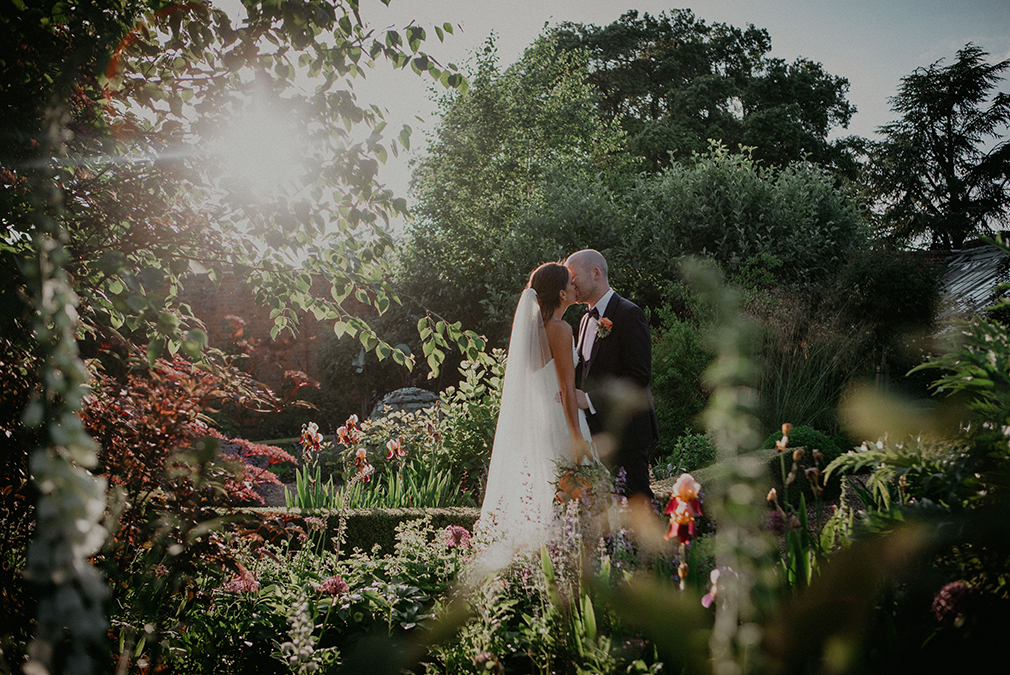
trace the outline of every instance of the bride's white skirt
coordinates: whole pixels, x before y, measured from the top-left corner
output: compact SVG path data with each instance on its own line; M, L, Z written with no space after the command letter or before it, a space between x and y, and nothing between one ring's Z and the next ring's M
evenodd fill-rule
M559 464L570 465L574 463L571 437L562 405L556 398L560 389L553 359L529 379L530 390L524 393L522 405L507 405L504 399L498 422L477 537L487 543L487 555L501 560L485 560L489 566L500 567L508 563L517 549L537 549L548 540L554 519L555 485ZM590 437L585 417L580 410L580 421L585 439Z

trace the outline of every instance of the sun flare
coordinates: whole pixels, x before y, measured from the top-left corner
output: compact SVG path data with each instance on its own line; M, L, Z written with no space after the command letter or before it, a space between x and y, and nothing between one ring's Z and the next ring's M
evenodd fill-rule
M275 192L291 186L298 178L303 168L300 162L299 143L290 120L280 117L260 108L253 108L234 120L216 144L215 153L220 159L227 179L257 192Z

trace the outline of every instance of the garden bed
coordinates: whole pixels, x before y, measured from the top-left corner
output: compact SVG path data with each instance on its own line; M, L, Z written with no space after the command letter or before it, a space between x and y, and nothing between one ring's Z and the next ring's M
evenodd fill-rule
M369 553L377 544L384 555L394 551L396 527L401 523L430 517L432 527L442 529L452 525L460 526L471 532L480 514L480 509L471 507L433 508L350 509L346 511L345 539L342 550L351 551L356 548ZM276 507L247 507L242 510L254 513L265 521L274 518L288 519L311 516L325 519L327 536L332 537L338 532L340 525L339 521L341 513L337 510L308 512L300 509Z

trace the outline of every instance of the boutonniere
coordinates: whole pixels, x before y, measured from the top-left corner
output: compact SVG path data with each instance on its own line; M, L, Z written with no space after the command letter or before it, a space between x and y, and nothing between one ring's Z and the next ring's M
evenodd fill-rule
M606 337L610 334L613 327L613 321L606 317L601 317L598 321L596 329L596 334L598 340Z

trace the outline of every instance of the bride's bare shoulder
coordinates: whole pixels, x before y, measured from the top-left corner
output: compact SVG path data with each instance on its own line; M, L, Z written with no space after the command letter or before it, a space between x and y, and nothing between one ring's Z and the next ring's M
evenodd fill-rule
M572 339L573 335L573 330L570 324L560 319L550 319L545 325L548 341L552 343L556 340Z

